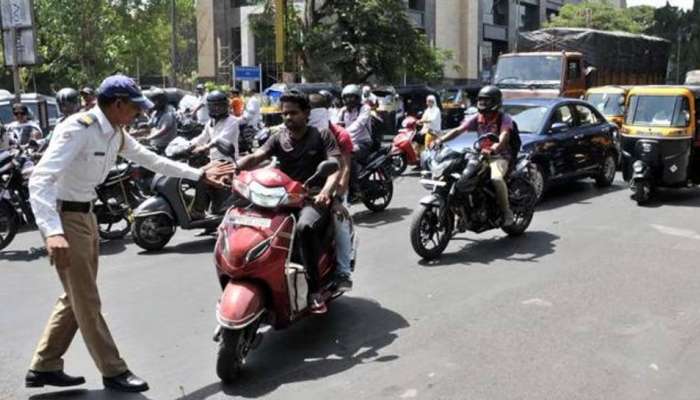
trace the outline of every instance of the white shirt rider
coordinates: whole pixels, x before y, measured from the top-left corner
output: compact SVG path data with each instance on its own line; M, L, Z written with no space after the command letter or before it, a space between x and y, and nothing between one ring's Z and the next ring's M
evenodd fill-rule
M231 115L226 116L228 117L218 120L210 119L203 130L201 134L191 140L190 145L199 147L203 146L210 145L217 139L222 138L232 143L235 149L235 159L239 159L239 148L238 144L239 130L239 120ZM231 158L218 151L215 146L210 146L210 160L221 160L232 161Z

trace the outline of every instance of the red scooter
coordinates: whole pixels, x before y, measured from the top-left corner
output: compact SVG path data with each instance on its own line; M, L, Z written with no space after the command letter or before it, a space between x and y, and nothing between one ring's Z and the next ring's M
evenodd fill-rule
M306 188L310 182L321 181L338 169L338 163L332 159L320 164L315 174L305 184L295 181L273 166L250 171L241 171L232 181L233 190L248 201L246 206L229 208L219 228L219 234L215 248L215 262L219 281L223 290L216 312L218 324L215 340L220 341L216 367L219 378L226 383L234 381L248 352L258 346L263 336L257 331L262 323L269 324L276 329L282 329L310 314L307 300L308 292L307 278L304 266L299 263L295 254L295 227L297 222L294 211L301 209L309 196ZM334 274L336 266L333 223L332 219L323 235L322 253L319 263L319 272L322 295L326 302L343 294L335 289Z
M409 116L403 120L402 124L403 128L394 136L391 149L389 155L393 173L397 176L401 175L406 169L408 165L419 165L421 155L417 154L413 146L413 142L417 139L416 136L419 132L419 122L416 118Z

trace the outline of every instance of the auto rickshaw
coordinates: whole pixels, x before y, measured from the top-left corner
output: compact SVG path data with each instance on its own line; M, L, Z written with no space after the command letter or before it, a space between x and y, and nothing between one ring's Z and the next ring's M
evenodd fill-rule
M700 141L698 141L698 106L700 102L700 86L645 86L632 88L628 94L627 107L624 123L621 129L623 157L623 176L625 181L629 181L633 196L639 205L647 203L657 187L681 188L700 182L698 171L700 164Z
M603 114L608 121L615 124L620 128L624 122L625 106L628 94L632 87L628 86L609 85L609 86L594 87L588 90L583 98L590 103Z

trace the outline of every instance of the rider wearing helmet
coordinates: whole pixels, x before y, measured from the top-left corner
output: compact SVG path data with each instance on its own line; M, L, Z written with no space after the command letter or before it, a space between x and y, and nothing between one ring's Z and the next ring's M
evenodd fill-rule
M83 101L83 106L80 111L87 111L94 107L97 101L97 97L94 89L90 86L85 86L79 91Z
M177 136L177 122L173 107L168 104L167 96L164 90L160 88L156 88L151 91L149 98L153 103L154 107L150 117L149 125L151 126L151 132L147 138L151 146L155 148L158 153L162 153L170 142Z
M499 141L495 143L488 140L483 141L481 145L482 152L488 156L491 173L491 178L497 193L497 199L504 216L503 225L507 226L513 223L513 214L509 206L508 193L505 177L510 165L512 154L509 147L509 136L513 130L514 124L510 116L501 111L502 103L502 91L495 86L486 86L479 91L477 105L478 113L468 118L458 127L448 132L443 136L433 141L433 147L454 138L467 131L475 131L480 136L495 134L499 137Z
M60 111L62 115L57 121L59 123L61 122L71 115L76 113L80 111L81 104L81 100L80 93L76 90L70 87L66 87L58 91L56 95L57 104Z
M358 176L360 169L360 165L369 155L372 146L371 123L371 110L369 106L362 104L362 90L359 85L354 84L350 84L345 86L342 92L342 98L345 106L340 110L339 124L345 127L351 137L353 144L352 167L351 165L350 197L359 192L358 187Z
M210 119L206 124L201 134L190 141L194 154L209 151L209 157L211 161L219 160L232 161L230 158L218 151L214 144L217 139L225 139L235 147L235 160L239 155L239 120L230 114L230 107L228 98L224 92L215 89L206 96L207 109ZM223 191L211 188L207 185L198 185L194 203L192 207L192 219L200 219L205 217L207 207L213 202L214 213L217 214L228 191Z

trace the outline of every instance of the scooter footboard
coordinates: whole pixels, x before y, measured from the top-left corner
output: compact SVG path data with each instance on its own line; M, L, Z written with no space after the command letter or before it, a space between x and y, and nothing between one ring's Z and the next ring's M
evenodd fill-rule
M263 290L260 286L250 282L229 282L225 288L223 293L217 306L217 320L222 327L233 329L240 329L245 327L259 318L265 310L264 298L264 294Z

